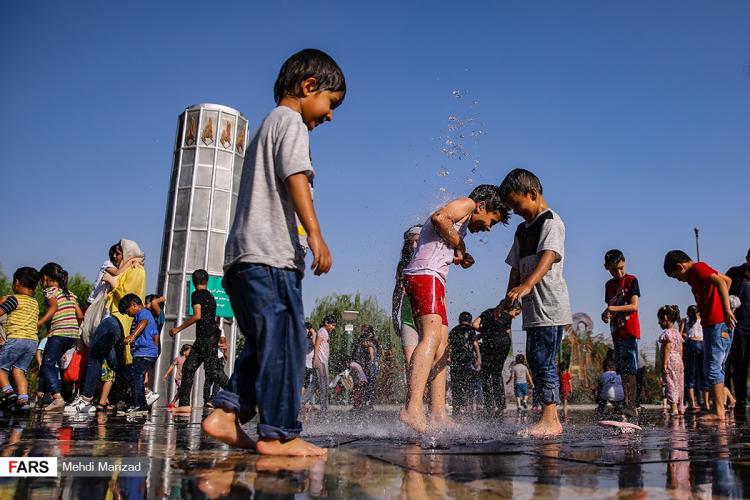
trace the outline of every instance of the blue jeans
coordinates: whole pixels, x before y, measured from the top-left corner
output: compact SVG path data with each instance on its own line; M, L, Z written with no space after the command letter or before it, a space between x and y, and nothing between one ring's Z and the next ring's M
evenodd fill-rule
M685 379L687 387L695 390L697 384L702 392L708 389L702 374L704 355L704 345L703 341L688 340L686 341L685 372Z
M553 326L549 327L537 327L527 329L526 350L529 367L533 377L534 387L534 401L544 405L555 404L560 405L559 386L559 379L556 364L556 356L560 349L564 328L563 326Z
M255 415L256 407L259 414L258 435L263 438L288 440L298 436L303 429L298 417L307 346L301 290L302 274L294 270L281 269L257 264L238 264L229 269L225 279L226 287L236 319L245 339L244 346L236 361L233 373L226 389L219 392L212 400L213 404L228 411L237 412L242 422L247 422Z
M617 369L617 373L621 375L626 374L636 375L638 367L638 344L637 339L630 337L622 339L614 340L614 350Z
M703 374L707 386L712 386L720 383L724 383L725 377L724 367L732 342L733 333L723 322L722 323L703 328L704 346Z
M153 366L156 359L155 357L134 357L133 362L128 368L129 382L132 388L133 404L134 406L142 408L147 406L145 394L144 375Z
M109 316L103 320L95 330L92 336L89 348L89 355L87 363L82 395L87 398L93 398L98 383L101 377L101 368L102 362L106 360L109 366L114 370L119 373L119 369L114 350L115 345L122 337L122 328L120 322L114 316Z
M58 363L63 354L74 346L77 342L77 338L53 336L48 337L42 358L41 375L43 383L44 391L54 394L61 392L61 383L59 375L60 371L58 365Z

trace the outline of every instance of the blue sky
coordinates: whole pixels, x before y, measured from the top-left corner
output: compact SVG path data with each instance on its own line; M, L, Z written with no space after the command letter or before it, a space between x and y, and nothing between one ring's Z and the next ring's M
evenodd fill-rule
M323 278L308 276L304 283L306 308L325 293L362 291L388 305L403 230L451 196L467 194L478 182L498 183L513 166L527 167L541 176L548 201L567 223L566 272L573 308L597 316L603 308L603 253L614 246L626 252L629 270L641 278L643 339L654 341L659 331L654 312L663 303L691 304L689 288L665 277L661 269L664 252L677 247L694 254L693 226L701 227L703 259L721 270L741 262L750 244L747 194L750 117L750 3L742 2L433 2L420 6L407 2L248 3L146 2L4 2L0 8L0 42L5 48L0 86L5 117L0 123L3 221L0 261L6 274L21 265L40 266L51 259L92 279L110 244L123 236L138 241L146 251L150 290L155 289L176 118L186 106L201 102L223 103L243 111L253 129L273 106L272 86L283 59L303 47L321 47L337 60L346 74L349 91L333 122L316 129L310 138L317 172L316 205L334 260L333 272ZM477 313L502 298L509 271L504 261L518 217L509 226L466 241L478 264L471 270L452 269L448 285L451 321L464 309ZM466 156L447 155L447 138L458 139Z

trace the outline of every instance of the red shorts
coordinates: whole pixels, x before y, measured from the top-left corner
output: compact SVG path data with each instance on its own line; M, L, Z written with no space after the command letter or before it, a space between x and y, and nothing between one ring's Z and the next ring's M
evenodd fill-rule
M415 321L418 317L430 314L436 314L440 316L443 325L448 326L445 287L438 277L428 275L404 275L406 293L409 299Z

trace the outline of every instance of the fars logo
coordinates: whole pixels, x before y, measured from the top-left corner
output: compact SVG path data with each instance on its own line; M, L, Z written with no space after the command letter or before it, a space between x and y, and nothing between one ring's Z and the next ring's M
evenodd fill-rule
M0 457L0 477L57 477L58 473L57 457Z

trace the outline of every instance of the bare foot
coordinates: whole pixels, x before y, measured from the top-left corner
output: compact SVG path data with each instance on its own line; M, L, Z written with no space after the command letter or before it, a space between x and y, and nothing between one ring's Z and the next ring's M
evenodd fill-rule
M415 414L410 413L407 409L402 409L400 412L400 420L407 425L416 431L420 433L425 432L427 426L425 417L423 413Z
M256 449L256 443L242 428L239 421L234 413L225 410L221 408L217 408L202 421L202 429L204 433L213 438L224 443L237 448L248 449Z
M180 407L168 408L168 410L173 414L186 415L190 415L192 412L192 407L190 406L178 406Z
M256 444L256 449L259 454L264 455L287 456L327 456L327 449L322 448L298 438L283 442L277 439L260 438Z
M726 419L724 415L720 415L716 413L710 412L712 413L707 413L700 416L699 419L700 422L722 422Z
M435 431L441 432L445 431L450 432L455 432L459 430L460 426L446 414L445 413L441 414L432 414L430 420L430 427Z
M551 422L551 423L540 421L540 422L530 427L519 432L519 435L524 437L541 438L546 438L555 437L563 433L563 428L559 422Z
M266 456L259 457L255 464L256 471L268 471L272 472L285 471L299 471L308 470L318 463L323 463L327 460L326 456L320 457L316 456L306 457L297 457L293 458L286 456Z

